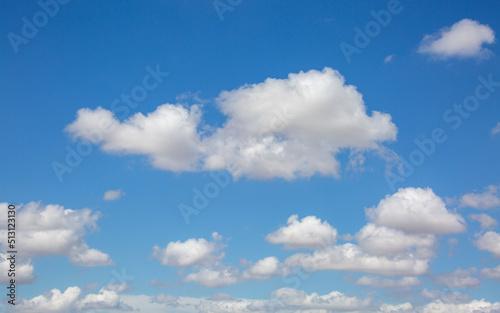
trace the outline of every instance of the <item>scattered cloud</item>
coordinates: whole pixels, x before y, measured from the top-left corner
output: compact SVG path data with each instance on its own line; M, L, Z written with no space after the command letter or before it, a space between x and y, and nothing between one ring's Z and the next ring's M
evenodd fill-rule
M379 202L378 206L366 209L366 213L369 219L375 224L400 230L409 233L424 233L435 234L458 233L466 231L465 221L461 215L451 212L447 209L443 200L439 197L429 188L423 189L410 187L405 189L401 188L395 194L387 196Z
M437 285L441 285L445 286L449 288L458 288L475 287L479 287L480 283L479 279L472 276L472 274L476 272L476 268L472 268L468 270L463 270L459 268L451 273L446 273L437 275L436 282Z
M469 193L462 196L459 200L459 207L469 207L479 209L489 209L495 207L499 207L500 205L499 190L497 186L491 185L486 187L486 191L482 193Z
M496 220L489 215L487 214L482 213L480 214L473 214L469 215L470 219L474 220L480 223L482 229L488 229L496 227L498 223L497 220Z
M492 303L488 302L483 299L481 300L474 300L470 302L466 303L447 303L441 300L436 301L428 304L423 307L423 313L443 313L447 312L460 313L470 313L474 312L489 313L497 313L500 308L500 302Z
M184 279L184 281L189 282L194 282L202 285L206 287L221 287L237 283L240 279L240 274L238 268L233 266L219 265L220 266L203 267L200 271L188 274Z
M109 190L104 193L103 199L106 201L111 201L120 199L126 193L121 190L122 189L119 189L115 190Z
M395 56L396 55L389 55L384 59L384 63L391 63L393 59Z
M485 233L479 236L479 237L474 243L479 250L485 250L490 252L493 253L494 257L499 258L500 260L500 234L497 233L492 231L489 231Z
M322 247L328 244L332 244L336 242L338 235L338 231L334 228L326 221L321 222L321 219L314 216L308 216L299 221L298 215L293 215L289 217L287 222L288 226L281 227L280 229L266 236L266 240L274 244L284 244L284 249L297 249L304 248L313 249Z
M499 133L500 133L500 122L498 122L496 126L491 130L491 135L495 135Z
M481 277L495 280L500 281L500 265L499 265L494 268L485 268L481 269L480 273Z
M236 178L243 176L259 179L282 178L290 180L300 177L309 177L316 174L339 177L340 167L336 154L345 149L357 151L356 158L361 152L382 149L382 142L395 140L398 131L389 114L374 111L369 116L361 95L354 86L346 84L339 72L329 68L319 71L314 70L289 75L284 79L267 79L262 83L243 86L235 90L221 92L216 101L218 107L228 120L219 128L201 127L202 112L197 104L188 108L178 104L164 104L148 115L137 113L121 123L111 112L102 108L79 110L75 120L64 129L75 139L79 138L101 145L102 150L111 153L147 155L154 167L175 172L203 170L227 170Z
M36 278L34 274L34 266L31 264L31 260L25 260L19 259L19 255L16 255L15 262L15 275L16 284L26 284L33 283ZM8 254L0 253L0 284L5 284L9 286L11 277L7 276L9 272L11 263L10 255Z
M161 261L161 265L174 266L209 265L223 258L226 254L221 250L226 246L221 243L222 236L215 232L212 235L213 241L208 241L204 238L194 239L189 239L184 242L177 241L175 242L171 242L163 249L158 246L153 247L152 257Z
M97 228L97 221L100 216L100 212L93 212L89 209L74 210L68 209L58 205L44 205L38 202L31 202L27 204L19 206L17 210L18 230L17 234L18 238L18 250L28 257L37 257L46 256L51 254L68 256L71 262L76 265L83 266L93 266L112 265L113 263L108 254L102 252L96 249L90 249L83 239L88 230L93 230ZM6 224L7 215L0 215L0 243L2 243L2 249L6 249ZM0 209L7 211L8 203L0 203Z
M132 308L121 301L119 296L116 292L101 289L98 294L89 294L84 297L81 288L76 287L69 287L63 292L57 289L53 289L49 292L43 294L30 299L21 299L13 311L17 313L32 313L51 312L55 313L78 312L91 312L95 310L109 310L113 309L125 311L132 311Z
M469 58L467 57L487 58L491 56L492 52L483 46L486 44L492 44L495 40L495 32L487 25L481 24L477 21L469 19L464 19L448 27L442 28L440 31L432 35L426 35L420 44L418 52L432 55L439 58L446 59L452 57Z

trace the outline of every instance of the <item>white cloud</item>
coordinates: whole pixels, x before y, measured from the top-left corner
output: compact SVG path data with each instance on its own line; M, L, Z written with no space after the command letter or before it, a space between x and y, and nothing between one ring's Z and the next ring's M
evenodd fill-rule
M303 291L290 288L281 288L272 292L271 295L277 298L286 306L301 310L308 310L345 311L352 311L365 309L370 307L372 302L371 298L359 299L355 297L351 297L337 291L333 291L325 295L318 295L317 293L307 294Z
M382 256L373 256L362 251L358 246L348 243L336 246L331 246L318 250L311 254L301 253L295 254L287 258L284 262L284 266L300 266L306 269L315 270L332 270L355 271L374 273L391 276L399 276L420 275L426 273L428 269L428 260L420 259L411 254L403 255L397 255L392 257Z
M121 190L122 189L119 189L115 190L109 190L104 193L103 199L107 201L111 201L116 200L122 197L126 193Z
M499 258L500 258L500 234L497 233L492 231L488 231L479 237L477 241L474 243L479 250L485 250L490 252L493 253L494 257Z
M214 241L208 241L203 238L195 239L190 239L184 242L177 241L169 243L166 248L162 248L154 246L152 256L161 261L162 265L175 266L207 265L222 259L225 255L222 250L225 246L221 243L222 237L215 232L211 235Z
M356 238L359 243L359 246L365 251L374 255L383 255L399 253L407 251L412 247L416 247L416 253L421 257L429 257L434 255L432 250L436 244L436 239L434 235L428 234L406 234L402 231L393 229L383 226L379 226L369 223L362 228L356 235Z
M102 290L118 292L124 292L132 290L129 282L122 282L124 283L116 284L110 284L103 287Z
M121 123L111 112L100 107L94 110L86 109L80 109L77 114L77 119L64 129L75 138L81 138L96 144L101 144L101 149L108 152L114 153L148 155L151 159L153 166L161 169L173 171L192 171L196 169L201 150L200 139L197 129L201 116L201 112L198 106L194 105L189 110L179 105L165 104L160 106L153 112L145 116L141 113L137 113Z
M15 269L14 276L8 277L9 273L13 273L11 270L12 259L10 254L6 254L0 253L0 284L4 284L9 285L11 279L15 279L16 284L23 284L32 283L35 281L34 268L30 260L26 260L20 259L19 255L16 255L14 259Z
M500 206L500 199L498 195L498 187L491 185L486 188L487 190L483 193L471 193L463 195L459 200L459 207L470 207L478 209L488 209Z
M393 59L395 55L389 55L384 59L384 63L388 63L392 62Z
M481 226L481 228L486 229L492 228L497 226L498 222L493 218L489 215L482 213L480 214L472 214L469 216L471 219L479 222Z
M299 221L297 215L291 215L287 222L288 226L281 227L280 229L266 236L266 240L274 244L285 244L284 249L293 249L306 248L313 249L322 247L328 244L332 244L336 242L338 234L337 230L330 225L327 221L321 222L321 219L314 216L308 216Z
M415 313L413 306L409 302L397 305L382 304L380 308L380 313Z
M361 152L380 149L382 142L395 140L397 132L389 114L373 111L369 116L360 94L353 85L345 85L345 79L336 71L326 67L322 72L314 70L292 74L284 79L266 79L263 83L243 86L235 90L221 92L216 101L220 110L228 118L223 126L204 133L201 130L201 110L195 105L188 109L180 105L164 104L146 116L139 112L121 123L110 111L101 108L78 110L77 119L65 128L75 138L82 138L101 145L102 150L114 153L148 155L154 167L171 171L218 170L226 169L235 177L244 176L261 179L275 178L294 179L298 177L308 177L317 174L339 177L339 163L335 157L341 150L349 149L357 151L356 158Z
M420 282L418 278L410 276L404 277L400 279L395 280L386 278L384 279L377 276L362 276L354 283L361 286L381 288L395 288L408 287L419 286Z
M204 267L198 272L188 274L184 279L184 281L189 282L194 282L202 285L206 287L220 287L230 285L237 283L240 279L240 274L237 268L235 267L223 265L211 267Z
M481 277L492 279L499 281L500 281L500 265L499 265L494 268L485 268L481 269L480 273Z
M93 212L89 209L74 210L68 209L58 205L43 205L37 202L31 202L27 204L19 206L17 210L18 230L17 234L18 238L18 250L23 252L24 255L30 257L38 257L52 254L68 256L73 264L83 266L89 266L112 265L113 263L108 254L95 249L90 249L83 239L89 229L92 230L98 228L96 223L100 216L99 212ZM6 246L6 215L0 215L0 241L4 250ZM0 209L7 211L8 203L0 203Z
M450 288L476 287L479 287L480 281L476 278L471 275L476 272L476 268L472 268L468 270L463 270L459 268L451 273L446 273L438 275L436 281L436 285L443 285Z
M439 197L429 188L424 189L409 187L404 189L400 188L395 194L387 196L379 202L378 206L366 209L366 213L369 219L375 224L401 230L408 233L429 233L436 234L457 233L466 231L465 221L461 215L448 211L443 200Z
M121 301L119 296L115 291L102 290L97 294L89 294L82 298L82 289L76 287L69 287L63 292L57 289L53 289L49 292L39 296L29 299L21 299L19 303L14 307L13 312L20 313L56 313L79 312L89 312L94 310L109 309L118 309L124 311L130 311L133 309Z
M491 135L495 135L499 133L500 133L500 122L498 122L496 126L491 130Z
M462 58L473 57L487 58L493 53L482 46L485 44L492 44L495 40L495 32L487 25L480 24L477 20L464 19L450 26L442 29L436 34L424 36L418 51L421 53L426 53L443 59L453 57L458 57Z
M428 304L423 307L422 313L450 313L448 312L459 313L497 313L500 308L500 302L492 303L488 302L483 299L481 300L474 300L468 303L462 303L458 304L454 303L446 303L440 300L433 302Z
M228 118L223 128L217 129L213 136L206 140L208 152L204 167L212 170L227 169L236 177L243 175L250 177L264 179L278 177L289 179L300 177L310 177L316 173L329 176L339 176L339 164L334 156L342 149L378 149L381 142L395 139L397 130L391 119L390 115L378 112L368 115L361 95L354 86L346 85L343 77L336 71L326 67L322 72L314 70L289 75L286 79L266 79L263 83L244 86L235 90L222 92L217 100L220 109Z
M268 280L276 276L281 276L290 274L291 270L283 267L277 258L273 256L274 257L267 257L263 259L258 261L247 269L242 272L242 279L249 280Z

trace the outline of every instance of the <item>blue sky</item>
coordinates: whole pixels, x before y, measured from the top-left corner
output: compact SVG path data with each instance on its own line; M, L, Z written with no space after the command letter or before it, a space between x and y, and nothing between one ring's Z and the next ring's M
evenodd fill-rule
M4 37L0 54L2 108L0 136L3 152L1 165L1 284L7 283L6 225L8 204L17 205L18 238L16 306L9 305L5 296L0 309L6 312L211 312L459 312L500 310L500 299L497 292L500 279L500 232L498 228L500 201L500 109L498 41L500 4L493 1L409 1L189 1L41 1L1 2L0 17Z

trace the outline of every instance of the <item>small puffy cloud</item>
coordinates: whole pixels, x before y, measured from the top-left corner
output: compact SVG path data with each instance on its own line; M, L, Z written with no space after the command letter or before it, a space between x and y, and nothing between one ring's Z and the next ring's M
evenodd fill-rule
M492 228L497 226L498 222L488 214L480 213L482 214L472 214L468 217L471 217L469 218L476 221L480 223L482 229L487 229Z
M400 188L395 194L387 196L379 202L378 206L366 209L366 213L369 219L375 224L401 230L408 233L419 233L440 234L464 232L466 230L465 221L461 215L448 211L443 200L439 197L429 188L424 189L409 187L407 188Z
M189 239L184 242L177 241L175 242L171 242L163 249L157 246L153 247L152 257L160 260L162 265L173 266L209 265L223 258L225 254L222 250L225 246L221 242L222 236L215 232L212 235L213 241L208 241L204 238L194 239Z
M93 212L89 209L74 210L68 209L58 205L44 205L38 202L32 202L17 207L18 231L18 248L25 256L32 257L46 256L51 254L68 256L71 262L76 265L83 266L91 266L112 265L113 263L108 254L102 252L98 250L89 248L83 239L88 230L93 230L97 228L97 221L100 216L100 212ZM0 215L0 241L4 250L6 246L6 225L6 215ZM8 203L0 203L0 209L7 208Z
M26 284L33 283L36 278L34 274L34 266L32 265L30 260L25 260L19 259L19 255L16 255L14 259L15 269L15 275L16 284ZM10 284L11 277L8 276L9 270L11 269L10 265L12 264L11 259L11 255L7 254L0 253L0 284Z
M495 135L499 133L500 133L500 122L498 122L496 126L492 129L490 133L492 134L490 135Z
M306 269L315 270L331 270L354 271L374 273L390 276L401 276L420 275L428 272L428 259L419 259L411 254L390 257L386 256L374 256L366 253L359 247L353 244L348 243L341 245L331 246L315 251L311 254L301 253L295 254L287 258L284 262L284 266L300 266Z
M335 243L339 232L326 221L321 222L321 219L314 216L308 216L299 221L297 214L289 217L287 222L288 226L281 227L280 229L266 236L266 240L274 244L285 244L284 249L297 249L302 248L315 249L326 245Z
M206 267L202 268L200 271L193 273L188 274L184 279L184 281L189 282L194 282L202 285L206 287L221 287L237 283L240 279L240 275L239 271L236 267L223 265L218 265L220 266Z
M367 252L376 255L383 255L400 253L407 251L411 248L416 248L419 255L423 257L428 257L433 255L432 249L436 244L436 239L434 235L428 234L406 234L402 231L393 229L384 226L380 226L370 223L362 228L356 235L356 238L361 248Z
M396 305L382 304L380 308L380 313L415 313L415 311L411 303L406 302L398 305Z
M466 303L447 303L441 300L436 301L428 304L423 307L422 313L447 313L451 312L456 313L474 313L478 312L485 313L498 313L500 309L500 302L492 303L488 302L483 299L481 300L474 300L470 302Z
M101 309L129 311L133 309L121 301L119 296L115 291L102 290L97 294L89 294L82 298L82 289L76 287L69 287L63 292L57 289L53 289L49 292L39 296L29 299L21 299L13 311L17 313L56 313L79 312L91 312L94 310L103 310Z
M494 268L485 268L481 269L480 273L481 277L495 280L500 281L500 265L499 265Z
M122 189L119 189L115 190L109 190L104 193L103 199L106 201L111 201L116 200L122 197L126 193L121 190Z
M125 154L148 155L154 167L175 172L182 171L192 171L196 169L201 151L200 138L197 128L201 118L201 112L198 106L194 105L189 110L180 105L165 104L160 106L153 112L146 116L141 113L137 113L121 123L111 112L100 107L94 110L85 108L78 111L76 120L67 126L65 130L72 135L74 139L79 138L89 141L95 144L101 144L101 149L107 152Z
M438 275L435 281L437 285L442 285L451 288L479 287L480 281L476 278L471 275L476 272L476 268L472 268L468 270L463 270L459 268L451 273L446 273Z
M287 269L282 266L277 258L273 256L274 257L267 257L263 259L258 261L247 269L242 272L242 279L249 280L268 280L276 276L281 276L286 275L291 273L291 270Z
M417 52L429 54L436 57L444 59L454 57L466 58L471 57L488 58L492 52L483 46L486 44L492 44L495 40L495 32L487 25L480 24L477 20L464 19L448 27L442 28L440 31L432 35L425 35Z
M500 234L497 233L492 231L489 231L485 233L479 236L479 237L474 243L479 250L485 250L490 252L493 253L494 257L499 258L500 260Z
M498 192L499 192L498 187L493 185L489 185L484 193L469 193L462 196L459 200L459 207L469 207L479 209L488 209L500 206L500 200Z
M317 293L307 294L303 291L290 288L281 288L272 292L271 295L279 300L287 307L302 310L314 310L337 311L350 311L363 310L371 307L373 301L369 298L363 299L359 299L355 297L348 296L338 291L333 291L325 295L318 295Z
M361 276L354 284L367 287L386 288L397 288L408 287L419 286L420 282L418 278L410 276L404 277L395 280L393 279L384 278L384 279L377 276Z
M369 112L355 86L347 85L339 72L327 67L321 71L313 70L289 75L284 79L267 79L262 83L243 86L235 90L221 92L216 101L219 109L226 118L224 125L218 128L202 125L202 114L199 106L195 105L188 108L179 104L163 104L150 114L137 113L124 121L118 120L111 111L100 108L93 110L86 108L78 110L76 119L64 129L75 139L79 138L99 145L103 151L120 154L147 155L154 167L175 172L205 170L227 170L235 177L245 176L258 179L282 178L290 180L300 177L309 177L316 174L339 177L340 165L336 157L339 152L346 150L356 151L355 157L359 160L362 152L380 150L384 142L396 140L397 130L389 114L376 111Z

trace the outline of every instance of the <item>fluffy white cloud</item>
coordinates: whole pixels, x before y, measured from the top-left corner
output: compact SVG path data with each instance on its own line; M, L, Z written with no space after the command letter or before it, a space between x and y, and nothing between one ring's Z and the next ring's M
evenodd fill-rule
M450 288L477 287L480 285L480 281L476 278L471 275L476 272L476 269L474 268L467 270L463 270L459 268L451 273L447 273L438 275L436 281L436 285L443 285Z
M20 313L57 313L80 312L89 312L94 310L107 309L118 309L124 311L130 311L133 309L121 301L119 296L115 291L102 290L97 294L89 294L82 298L82 289L76 287L69 287L63 292L57 289L53 289L49 292L39 296L29 299L23 299L14 307L13 312Z
M193 273L188 274L184 279L184 281L189 282L194 282L202 285L206 287L220 287L229 285L237 283L240 279L240 275L239 271L236 267L223 265L218 265L220 266L206 267L202 268L200 271Z
M222 250L225 246L221 242L222 236L215 232L212 235L213 241L208 241L204 238L194 239L189 239L184 242L177 241L175 242L171 242L163 249L157 246L153 248L152 256L161 261L162 265L175 266L207 265L222 259L225 255Z
M120 284L110 284L103 287L102 290L118 292L123 292L132 290L129 282L124 282Z
M424 36L418 51L421 53L425 53L442 58L457 57L465 58L468 57L479 57L486 58L491 55L491 51L483 47L484 44L492 44L495 40L495 32L487 25L480 24L477 20L464 19L450 26L442 29L436 34Z
M326 67L322 72L314 70L289 75L286 79L267 79L262 83L244 86L236 90L222 92L217 100L220 109L227 118L226 124L206 140L208 152L205 167L212 170L227 169L235 176L243 175L263 179L277 177L288 179L299 177L309 177L317 173L322 175L339 176L339 164L334 155L342 149L378 149L381 142L395 139L397 130L389 115L375 111L370 117L367 113L361 95L354 86L346 85L343 77L336 71Z
M491 252L496 258L500 258L500 234L497 233L492 231L490 231L480 235L480 237L475 242L476 247L481 250L485 250Z
M380 308L380 313L415 313L413 306L409 302L397 305L382 304Z
M301 253L295 254L287 258L284 262L284 266L300 266L307 269L314 270L332 270L355 271L374 273L391 276L399 276L420 275L426 273L428 269L428 260L424 259L419 259L411 254L391 256L374 256L366 253L359 247L349 243L343 245L331 246L315 251L311 254Z
M361 248L368 253L376 255L383 255L399 253L407 251L413 247L417 247L416 254L421 257L429 257L434 254L432 250L436 244L436 239L434 235L428 234L406 234L402 231L393 229L383 226L379 226L369 223L360 230L355 236Z
M349 149L360 155L363 151L380 149L382 142L395 140L397 132L389 114L374 111L369 115L360 94L354 86L345 84L344 78L335 70L326 67L322 72L314 70L291 74L286 79L267 79L262 83L244 86L235 90L221 92L216 101L220 110L228 118L223 126L206 133L201 132L201 110L195 105L188 109L180 105L164 104L146 116L139 112L121 123L110 111L101 108L78 110L77 119L65 128L74 138L81 138L100 145L102 150L115 153L148 155L155 167L171 171L216 170L228 170L235 177L244 176L262 179L278 177L288 179L311 176L317 174L339 177L339 163L335 157L340 150Z
M307 294L303 291L290 288L280 288L270 294L278 299L286 306L297 309L306 310L349 311L360 310L365 309L370 307L372 302L371 298L359 299L355 297L351 297L337 291L332 291L331 293L324 295L318 295L317 293Z
M361 286L381 288L395 288L408 287L419 286L421 281L416 277L407 276L397 280L385 278L385 279L381 278L377 276L361 276L355 283Z
M11 270L11 264L13 264L10 259L11 255L7 254L0 253L0 284L4 284L9 285L11 279L15 279L16 284L22 284L31 283L35 281L34 268L30 260L26 260L20 259L19 255L15 255L15 272ZM14 273L16 277L9 277L8 274L10 273Z
M478 209L488 209L500 206L500 199L498 195L498 187L491 185L486 188L487 190L483 193L471 193L463 195L459 200L459 207L470 207Z
M119 189L115 190L109 190L104 193L103 199L107 201L111 201L116 200L122 197L126 193L121 190L122 189Z
M498 222L493 218L489 215L483 213L481 214L472 214L469 216L471 219L479 222L481 226L481 228L486 229L491 228L497 226Z
M267 257L258 261L247 269L242 272L242 279L249 280L268 280L276 276L281 276L291 274L291 270L282 266L279 261L276 257Z
M466 230L465 221L461 215L448 211L443 200L439 197L429 188L423 189L410 187L400 189L395 194L387 196L379 202L378 206L366 209L366 213L370 220L375 224L401 230L408 233L430 233L434 234L457 233L462 232Z
M498 313L500 309L500 302L492 303L488 302L484 300L474 300L468 303L463 303L459 304L453 303L446 303L440 300L433 302L428 304L423 307L422 313L451 313L449 312L458 313Z
M17 242L18 250L23 252L24 256L33 257L45 256L52 254L68 256L73 264L83 266L89 266L112 265L113 263L108 254L95 249L90 249L83 239L89 229L92 230L98 227L96 223L100 216L99 212L94 213L89 209L74 210L68 209L58 205L47 205L45 206L38 202L31 202L17 208L17 215L18 227L17 232L18 240ZM0 243L2 243L2 249L5 250L6 244L6 237L7 215L0 215ZM0 203L0 210L7 210L8 203Z
M337 230L330 225L327 221L321 222L321 219L314 216L308 216L299 221L297 215L291 215L287 222L288 226L281 227L280 229L266 236L266 240L274 244L285 244L284 249L293 249L306 248L313 249L322 247L328 244L332 244L336 242L338 234Z
M201 116L201 112L198 106L194 105L189 110L180 105L165 104L160 106L153 112L145 116L141 113L137 113L121 123L111 112L100 107L94 110L86 109L80 109L77 114L77 119L64 129L75 138L81 138L96 144L101 144L101 149L108 152L115 153L148 155L151 159L153 166L162 169L174 171L193 171L197 166L201 151L200 139L197 129Z

